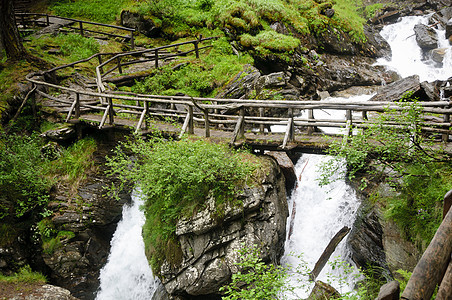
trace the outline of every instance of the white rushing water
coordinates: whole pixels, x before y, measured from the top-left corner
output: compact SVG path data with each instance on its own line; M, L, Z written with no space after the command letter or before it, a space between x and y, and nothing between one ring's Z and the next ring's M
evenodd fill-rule
M118 224L118 226L111 241L111 248L107 263L102 269L100 273L100 287L95 300L132 300L151 299L157 285L145 255L143 238L141 234L145 219L144 213L139 209L143 202L138 194L132 194L132 205L124 204L122 219Z
M324 187L320 187L317 180L320 164L332 158L324 155L304 154L297 163L295 167L298 180L298 184L289 201L289 216L287 224L287 237L285 245L285 253L282 260L283 264L291 266L294 270L301 266L312 270L317 261L334 235L344 226L351 227L354 221L360 202L357 198L353 189L346 184L344 179L339 179ZM330 282L341 294L353 290L355 274L341 274L341 269L332 269L331 265L326 265L317 279L326 282ZM284 295L286 299L297 299L308 296L313 284L308 284L308 277L293 272L290 279L289 286L298 287L295 294ZM338 246L329 261L333 262L334 260L349 261L349 255L344 240ZM302 257L298 257L301 253Z
M399 22L384 27L380 33L387 40L391 47L392 53L391 59L389 60L383 58L378 60L378 64L384 65L400 74L404 78L415 74L419 75L421 81L447 80L452 74L452 51L448 41L445 37L445 30L436 30L438 36L439 42L438 48L444 48L446 51L442 67L438 67L431 59L424 59L421 48L417 45L413 27L417 24L423 24L428 25L428 17L424 16L411 16L402 18Z

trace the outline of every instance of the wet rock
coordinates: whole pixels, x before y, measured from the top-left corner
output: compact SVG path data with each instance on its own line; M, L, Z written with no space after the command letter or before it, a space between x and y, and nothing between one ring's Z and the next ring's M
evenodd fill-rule
M266 155L273 157L278 163L278 164L282 171L285 178L285 181L286 191L288 195L290 194L292 190L295 186L297 182L297 178L294 165L292 161L288 156L286 152L278 151L271 151L266 153Z
M383 249L383 230L377 212L373 210L366 214L361 213L355 222L353 229L349 235L348 240L352 254L352 259L359 268L366 269L370 267L383 276L388 279L392 279L392 276L387 266L385 253Z
M275 72L277 73L273 73L259 77L255 85L255 89L260 92L262 89L271 88L275 88L282 87L286 85L286 75L282 72Z
M446 39L449 39L452 35L452 18L448 20L446 24L446 28L445 35Z
M127 27L136 29L139 32L150 38L154 38L159 36L161 32L161 27L152 20L138 13L131 12L127 10L122 10L120 17L121 21L121 25Z
M387 85L383 87L378 90L376 95L371 98L370 101L396 101L400 100L405 93L409 91L414 92L413 96L421 96L425 95L421 89L418 75L414 75L402 79Z
M332 18L334 15L335 14L335 10L331 8L329 8L324 11L325 16L329 17L327 18Z
M425 93L429 101L439 101L440 99L440 93L436 83L430 83L426 81L425 81L420 84L420 85L423 90Z
M275 161L270 158L265 158L268 172L261 185L254 187L245 187L239 198L243 200L243 206L232 206L226 205L221 211L221 217L218 216L218 210L212 198L208 199L205 209L199 212L192 217L180 220L177 225L176 234L181 246L181 262L173 266L168 262L164 262L161 268L159 277L170 295L190 298L195 296L202 297L218 293L218 289L229 281L232 274L238 271L236 264L239 259L238 250L242 248L244 244L249 247L254 244L261 248L263 261L277 263L283 253L283 249L288 211L283 176Z
M49 139L53 141L65 141L73 139L76 135L76 130L71 126L65 126L63 127L49 130L41 134L44 136Z
M40 287L35 288L31 291L27 291L27 294L18 295L8 299L12 300L77 300L77 298L73 297L68 290L63 288L47 284Z
M254 67L250 65L246 65L243 70L232 79L230 84L225 87L224 91L220 93L217 97L220 98L228 98L232 99L247 98L255 88L255 84L261 75L260 71Z
M316 281L313 289L307 300L328 299L336 299L341 297L340 293L330 285L324 282L320 281Z
M432 60L439 64L442 64L447 50L447 48L437 48L430 51L432 59Z
M394 280L385 284L381 287L378 295L376 299L377 300L399 300L400 298L400 285L398 281Z
M434 49L438 47L438 38L436 33L434 29L426 25L422 24L417 24L414 28L415 33L416 37L416 41L420 48L424 50L429 50Z

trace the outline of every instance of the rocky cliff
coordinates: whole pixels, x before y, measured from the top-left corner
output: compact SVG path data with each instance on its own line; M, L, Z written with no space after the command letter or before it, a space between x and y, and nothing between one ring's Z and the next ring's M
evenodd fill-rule
M230 280L231 274L238 271L235 265L239 260L238 250L246 246L257 245L262 251L262 257L265 262L278 263L283 251L286 228L286 219L288 215L284 178L276 162L272 158L266 157L267 163L266 175L258 185L245 187L238 197L243 205L227 205L221 213L222 217L217 217L217 209L214 198L209 199L205 208L190 218L180 220L177 225L176 233L181 246L182 262L174 267L167 262L162 265L160 276L163 284L170 295L181 297L177 299L204 299L217 293L219 288Z

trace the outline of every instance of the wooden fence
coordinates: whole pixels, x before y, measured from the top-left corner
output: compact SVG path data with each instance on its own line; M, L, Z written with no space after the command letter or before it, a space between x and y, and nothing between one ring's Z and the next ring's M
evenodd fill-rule
M105 35L111 37L123 38L130 41L131 49L135 49L135 44L134 35L135 29L131 28L88 21L45 14L39 13L15 13L16 23L21 25L25 27L32 25L43 26L49 26L56 23L55 20L59 20L70 21L66 23L61 22L60 25L67 28L71 29L83 36L87 33L91 33ZM99 31L103 28L108 28L120 30L128 32L129 33L125 35L121 35L108 32L104 31ZM86 25L91 25L101 29L95 30L86 28L85 24Z

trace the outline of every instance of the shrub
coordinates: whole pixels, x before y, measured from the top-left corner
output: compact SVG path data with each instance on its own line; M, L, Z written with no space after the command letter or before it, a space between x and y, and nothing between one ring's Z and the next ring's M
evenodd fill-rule
M54 14L65 17L81 18L85 18L97 22L102 22L106 23L114 21L121 11L121 10L127 2L127 0L111 0L107 1L97 0L64 0L60 1L51 1L50 9Z
M45 276L40 273L34 272L32 271L30 266L26 266L22 267L17 273L11 276L5 276L1 274L0 275L0 282L15 283L39 283L43 284L47 281L46 280Z
M0 188L1 192L0 199L0 217L4 217L8 215L12 215L16 217L21 217L34 209L45 205L48 201L49 197L48 192L51 186L51 182L43 176L46 162L41 155L40 148L40 139L35 135L29 137L12 134L8 135L0 133Z
M116 174L123 185L113 187L112 191L121 190L125 184L132 182L146 198L144 208L146 219L143 231L147 254L154 270L157 274L160 264L165 258L173 263L177 262L177 251L178 247L175 237L176 222L183 216L190 216L196 208L202 207L208 197L213 197L219 203L229 202L233 199L240 182L244 183L245 178L252 173L253 165L244 158L244 154L230 150L224 145L220 145L198 140L165 141L159 138L154 138L148 141L140 139L124 144L116 149L114 157L108 158L107 164L110 168L109 174ZM137 161L132 160L126 153L136 156Z

